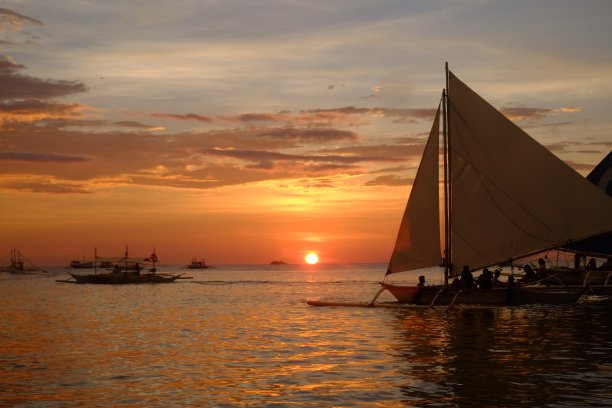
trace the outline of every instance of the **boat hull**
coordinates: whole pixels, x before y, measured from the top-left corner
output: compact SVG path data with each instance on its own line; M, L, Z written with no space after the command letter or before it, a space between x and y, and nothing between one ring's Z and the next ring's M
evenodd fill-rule
M578 286L530 286L526 287L515 287L509 294L509 304L517 305L534 304L572 304L577 302L578 300L587 289L586 287Z
M394 285L386 283L382 283L383 288L392 294L399 302L406 303L414 303L416 304L421 303L421 298L422 290L426 287L416 286L408 286Z
M106 273L81 275L69 273L77 283L104 284L131 284L154 283L171 283L182 277L180 275L168 275L147 273L143 274L129 273Z
M429 305L474 305L509 306L533 304L572 304L576 302L587 288L581 287L523 287L480 289L459 289L437 285L421 287L393 285L384 283L383 287L393 295L399 302Z

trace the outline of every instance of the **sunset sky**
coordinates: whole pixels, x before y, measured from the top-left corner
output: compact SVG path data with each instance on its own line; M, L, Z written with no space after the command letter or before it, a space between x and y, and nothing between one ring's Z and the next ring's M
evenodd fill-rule
M475 0L460 1L210 0L169 1L151 0L58 1L0 0L0 260L15 246L39 265L66 265L73 259L91 258L95 247L104 255L120 255L128 244L133 256L147 256L154 246L162 263L182 264L204 256L210 264L265 263L276 260L302 264L308 251L317 252L322 263L387 262L444 83L444 61L458 77L584 176L612 149L612 3L608 1L529 1Z

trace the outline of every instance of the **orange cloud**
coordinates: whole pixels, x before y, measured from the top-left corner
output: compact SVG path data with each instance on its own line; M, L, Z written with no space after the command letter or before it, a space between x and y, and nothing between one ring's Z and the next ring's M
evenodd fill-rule
M55 119L76 118L85 116L82 112L88 107L80 104L68 104L56 102L47 102L36 99L27 99L8 102L0 102L0 124L8 122L31 122L49 119Z

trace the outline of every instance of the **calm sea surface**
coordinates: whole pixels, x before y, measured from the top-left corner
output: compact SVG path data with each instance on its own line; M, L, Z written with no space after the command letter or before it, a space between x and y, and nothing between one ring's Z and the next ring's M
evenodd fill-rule
M195 278L171 284L111 286L57 283L68 277L66 269L49 269L52 275L11 275L0 272L0 405L27 407L121 406L168 407L612 407L612 301L586 302L577 305L482 309L405 309L306 306L305 299L364 301L372 299L384 274L385 265L320 266L284 266L223 266L211 270L195 271L165 266L163 272L181 271Z

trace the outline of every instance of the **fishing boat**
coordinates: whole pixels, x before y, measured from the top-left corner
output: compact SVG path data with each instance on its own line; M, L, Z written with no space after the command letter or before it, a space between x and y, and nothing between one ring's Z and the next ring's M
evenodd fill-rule
M402 220L384 280L379 291L368 305L374 305L382 291L388 291L400 302L434 305L514 305L536 303L574 303L586 288L573 286L522 286L515 281L513 266L507 286L485 289L449 284L449 278L457 277L464 267L469 272L505 265L515 265L517 261L580 239L585 239L612 231L612 200L605 194L541 145L461 81L449 69L446 65L446 88L443 93ZM444 284L416 286L392 283L392 278L398 273L439 266L443 266ZM442 138L440 142L440 122L442 122Z
M76 283L105 284L131 284L154 283L170 283L175 281L178 279L191 279L188 277L183 277L180 275L174 275L151 272L142 273L132 272L111 272L109 273L104 273L81 275L69 273ZM64 283L68 281L60 281Z
M206 264L204 257L203 259L198 260L194 257L189 265L187 265L187 268L192 269L206 269L210 267Z
M90 269L94 268L94 262L92 261L86 261L74 260L70 262L70 267L74 268L75 269Z
M58 280L58 282L101 284L130 284L153 283L169 283L174 282L179 279L190 279L193 277L185 277L180 274L156 273L156 263L158 259L154 250L149 258L137 258L129 257L127 247L123 257L115 258L98 257L96 252L94 266L95 271L91 274L84 274L68 273L72 277L67 280ZM111 269L103 269L104 272L97 273L99 264L112 265Z
M48 272L43 269L37 266L23 255L20 250L15 248L10 250L10 261L8 266L0 269L2 271L14 274L26 274L38 272Z

